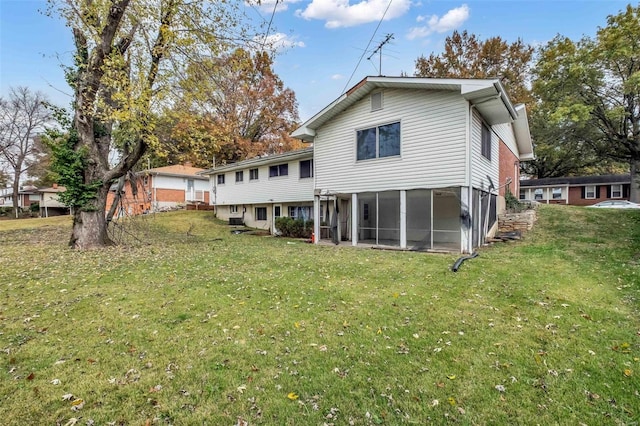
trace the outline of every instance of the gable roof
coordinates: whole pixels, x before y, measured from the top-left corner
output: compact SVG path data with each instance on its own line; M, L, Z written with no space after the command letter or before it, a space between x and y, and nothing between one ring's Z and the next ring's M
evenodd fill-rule
M188 177L202 179L203 177L199 174L206 169L188 166L180 164L181 165L173 165L149 169L141 172L143 174L161 175L179 177Z
M222 172L227 172L242 169L253 166L260 166L278 163L280 163L284 161L295 160L307 157L312 158L313 154L313 147L290 151L279 154L265 155L238 162L212 168L201 172L200 175L213 175Z
M555 185L573 185L577 186L597 184L625 184L630 183L630 174L623 174L621 175L602 175L586 176L564 177L533 179L520 180L519 184L522 187L550 186Z
M472 104L475 108L490 125L504 123L514 123L514 130L516 134L516 141L521 154L521 159L533 159L533 149L524 104L514 107L499 79L442 79L438 78L369 76L365 78L303 124L290 135L308 142L312 142L315 136L315 131L324 124L378 88L391 88L421 90L441 90L459 93Z

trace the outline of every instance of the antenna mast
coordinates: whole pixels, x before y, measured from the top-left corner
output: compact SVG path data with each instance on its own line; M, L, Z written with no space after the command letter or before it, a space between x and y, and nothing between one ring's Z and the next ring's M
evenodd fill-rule
M391 34L387 34L385 40L382 41L367 59L367 60L371 60L372 57L378 52L380 52L379 57L379 76L382 76L382 47L395 37Z

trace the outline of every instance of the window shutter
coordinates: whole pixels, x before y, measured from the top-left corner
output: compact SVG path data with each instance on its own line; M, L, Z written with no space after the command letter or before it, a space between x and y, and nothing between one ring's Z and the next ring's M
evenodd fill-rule
M607 198L611 198L611 185L607 185Z
M597 190L596 197L599 198L600 198L601 194L601 189L602 187L600 186L595 187L597 188Z
M624 184L623 187L623 197L625 198L629 198L630 196L630 185L626 184Z
M584 199L586 198L586 188L587 187L583 186L581 188L581 198Z

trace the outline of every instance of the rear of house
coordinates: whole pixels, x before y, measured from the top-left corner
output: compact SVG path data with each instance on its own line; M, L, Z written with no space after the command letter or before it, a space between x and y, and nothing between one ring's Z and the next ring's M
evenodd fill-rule
M267 155L235 163L216 167L202 173L210 177L212 189L212 202L215 206L217 217L230 223L238 225L242 224L274 233L278 232L275 225L276 218L285 216L307 220L313 220L313 192L314 170L313 147L281 154Z
M314 202L315 231L318 240L349 241L354 245L371 245L395 247L403 249L469 252L483 243L495 223L500 195L507 185L517 185L519 161L534 158L524 106L513 107L499 80L480 80L368 77L302 125L291 135L313 144L315 169Z
M630 175L600 175L533 179L521 180L520 185L519 196L520 200L534 200L538 202L550 204L564 204L582 206L592 205L602 201L611 200L628 200L630 195Z

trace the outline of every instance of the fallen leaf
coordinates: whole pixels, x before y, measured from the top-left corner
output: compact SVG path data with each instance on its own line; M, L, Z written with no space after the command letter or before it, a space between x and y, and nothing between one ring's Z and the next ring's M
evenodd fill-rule
M449 404L452 406L456 405L456 401L454 397L449 397L448 400Z
M293 392L290 392L287 396L288 399L293 400L297 400L299 397L300 396Z
M62 382L58 379L53 379L51 382L51 384L56 385L58 385Z
M33 372L29 374L26 379L30 381L31 381L35 378L35 374Z
M456 377L456 375L447 375L447 378L450 380L454 380Z
M73 399L73 394L69 393L70 394L66 394L62 396L62 400L65 401L65 400L69 400Z
M631 377L633 373L631 369L625 369L624 371L624 375L627 377Z

